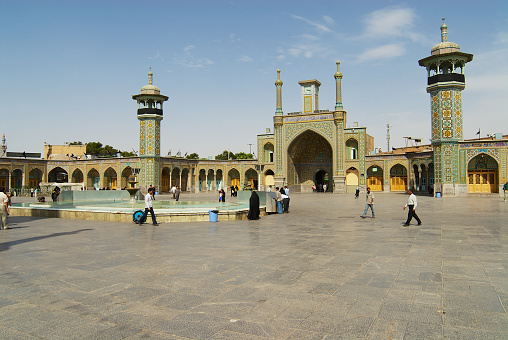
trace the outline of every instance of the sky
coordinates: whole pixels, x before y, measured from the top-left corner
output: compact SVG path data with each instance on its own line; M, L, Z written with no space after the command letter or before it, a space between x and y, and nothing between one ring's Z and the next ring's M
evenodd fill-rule
M474 60L465 66L466 88L463 92L464 139L475 138L480 128L482 137L492 133L508 133L508 114L505 101L508 90L508 2L504 0L462 1L308 0L255 0L115 1L111 0L51 1L0 0L0 101L0 132L5 134L9 152L42 152L44 143L58 145L75 141L87 142L98 141L125 151L139 150L139 122L136 117L137 104L132 98L148 81L147 72L152 68L154 83L169 100L164 103L164 119L161 125L161 155L196 152L201 157L215 156L225 150L256 153L257 135L273 129L273 118L276 107L276 89L277 69L281 69L283 112L301 111L299 80L320 80L320 109L334 110L336 60L341 61L343 106L347 113L347 127L356 122L374 137L375 147L387 150L386 124L392 124L390 147L406 146L404 137L421 138L423 143L430 143L430 98L426 91L427 71L418 65L418 60L429 56L432 46L440 42L440 26L444 16L448 29L448 40L459 44L462 52L474 54Z

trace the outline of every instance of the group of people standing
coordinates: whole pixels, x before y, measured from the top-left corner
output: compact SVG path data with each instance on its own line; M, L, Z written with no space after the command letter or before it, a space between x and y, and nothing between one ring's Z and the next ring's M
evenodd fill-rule
M408 192L409 196L406 204L403 208L404 211L408 207L408 216L406 221L403 226L408 227L413 217L417 220L418 226L422 225L422 223L416 212L417 203L417 199L413 192L413 189L409 189ZM362 218L366 218L367 213L369 209L371 210L372 218L375 218L374 207L374 195L371 191L370 187L367 187L366 198L366 204L363 215L359 216ZM359 196L359 189L357 189L355 195L355 199Z
M273 199L276 201L277 207L277 212L280 213L289 213L289 200L290 202L289 195L289 189L286 185L285 187L276 187L275 194L276 192L276 198Z
M275 187L275 198L272 198L275 200L277 209L276 208L277 213L289 213L289 201L290 203L289 194L289 188L286 186L282 187ZM254 220L259 219L260 212L259 205L259 196L256 191L252 191L251 196L249 202L249 212L247 218L250 220ZM273 187L269 186L267 189L267 192L271 192Z

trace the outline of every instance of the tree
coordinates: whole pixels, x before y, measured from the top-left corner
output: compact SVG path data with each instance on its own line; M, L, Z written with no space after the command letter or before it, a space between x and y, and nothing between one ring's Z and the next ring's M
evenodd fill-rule
M188 155L185 157L188 159L199 159L199 155L196 153L192 153Z
M77 141L69 143L69 145L82 145L84 144L80 141Z
M121 154L122 157L132 157L136 156L136 154L132 152L122 151Z
M249 153L240 152L236 154L235 155L236 159L252 159L254 158L253 154Z
M102 151L102 148L103 144L99 142L90 142L86 144L86 153L90 155L97 155L97 156L101 155Z
M225 150L220 154L216 156L215 157L216 160L221 160L236 159L236 156L232 152Z

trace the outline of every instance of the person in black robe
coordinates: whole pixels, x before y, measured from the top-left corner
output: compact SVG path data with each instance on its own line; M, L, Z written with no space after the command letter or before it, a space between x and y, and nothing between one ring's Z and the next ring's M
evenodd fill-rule
M256 191L252 191L251 196L249 202L249 212L247 218L250 220L255 220L259 219L260 212L259 205L259 197Z

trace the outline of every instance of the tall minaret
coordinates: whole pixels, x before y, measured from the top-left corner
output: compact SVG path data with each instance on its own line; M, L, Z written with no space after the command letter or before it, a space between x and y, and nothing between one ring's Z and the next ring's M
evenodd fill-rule
M276 91L276 109L274 119L274 129L275 147L274 154L275 170L274 183L276 187L284 186L284 177L283 152L282 154L283 146L283 121L282 98L282 87L283 83L280 78L280 68L277 71L277 80L275 81Z
M336 61L337 67L337 71L334 76L334 77L336 81L336 101L335 110L342 110L343 106L342 104L342 100L341 83L343 75L340 71L340 61Z
M465 64L473 60L473 54L460 52L459 44L448 42L447 27L444 17L441 27L441 42L433 47L430 56L420 60L418 65L426 67L428 79L427 91L430 95L432 124L431 129L432 143L434 152L434 192L440 192L444 196L460 195L467 193L467 183L462 182L459 172L459 153L458 142L463 140L463 133L461 92L465 87L465 76L464 72Z
M335 110L333 113L337 139L336 151L336 155L333 178L335 187L334 192L337 193L346 193L346 187L345 151L344 130L346 122L346 112L343 107L342 102L341 82L343 76L340 70L340 61L337 61L337 71L334 75L336 82L336 101Z
M6 157L7 148L5 134L3 134L2 141L2 143L0 147L0 157Z
M148 186L153 185L159 190L160 169L160 123L163 118L163 102L168 100L168 97L160 94L160 89L153 85L153 74L150 69L148 76L149 84L142 87L140 94L131 96L138 104L137 116L140 123L139 150L139 154L141 165L141 170L138 179L140 187L145 193Z

